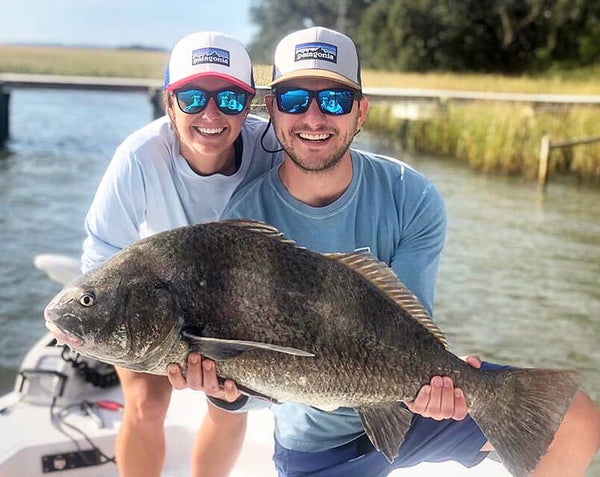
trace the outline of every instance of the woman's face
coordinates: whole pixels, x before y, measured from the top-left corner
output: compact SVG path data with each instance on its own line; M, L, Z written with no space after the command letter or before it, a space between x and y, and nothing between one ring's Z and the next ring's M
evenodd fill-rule
M239 135L246 116L249 110L251 97L249 93L244 109L238 115L229 115L220 111L216 105L214 98L210 98L205 108L197 114L188 114L181 111L174 94L170 92L170 96L167 106L167 111L179 136L181 144L181 153L197 173L204 174L210 174L216 172L222 172L218 166L228 166L231 160L235 161L233 144ZM240 89L234 84L221 78L211 76L194 80L179 89L196 88L211 92L230 87Z

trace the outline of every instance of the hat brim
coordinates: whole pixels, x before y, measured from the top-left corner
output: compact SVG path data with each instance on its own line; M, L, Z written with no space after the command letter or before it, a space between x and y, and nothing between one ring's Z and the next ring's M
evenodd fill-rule
M348 86L354 89L361 91L362 89L361 85L339 74L328 70L316 69L306 69L302 70L298 70L284 74L267 85L272 87L281 83L295 79L308 78L317 78L330 79Z
M174 90L184 86L193 81L197 79L208 77L214 77L226 80L232 83L250 93L255 95L255 89L254 89L242 81L232 76L223 73L208 71L210 72L204 72L189 76L167 86L166 91L170 92Z

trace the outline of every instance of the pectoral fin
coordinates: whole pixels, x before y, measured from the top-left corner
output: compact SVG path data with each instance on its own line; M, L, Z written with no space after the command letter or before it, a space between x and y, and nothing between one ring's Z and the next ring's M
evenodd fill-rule
M250 350L261 349L273 351L304 357L313 357L314 354L298 349L270 344L250 341L223 339L198 336L183 329L182 334L190 343L193 350L198 352L203 355L214 360L226 360L236 357L245 352Z
M360 417L363 426L368 436L374 447L385 455L388 461L392 462L397 455L400 447L404 440L405 435L411 423L413 414L399 403L393 403L385 406L362 408L356 409Z

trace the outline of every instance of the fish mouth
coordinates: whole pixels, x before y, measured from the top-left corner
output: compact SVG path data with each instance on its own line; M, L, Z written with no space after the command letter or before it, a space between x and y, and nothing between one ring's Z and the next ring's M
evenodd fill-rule
M46 320L45 324L47 328L52 334L56 339L58 344L67 344L70 348L76 348L81 346L84 344L84 340L74 334L62 329L54 323L50 321Z

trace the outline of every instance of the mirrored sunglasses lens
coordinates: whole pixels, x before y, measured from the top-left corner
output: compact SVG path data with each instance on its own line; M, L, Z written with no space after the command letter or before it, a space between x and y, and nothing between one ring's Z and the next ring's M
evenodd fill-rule
M351 91L342 91L324 90L319 92L319 106L322 112L327 114L338 115L347 114L351 111L353 102L353 96Z
M290 90L277 94L279 107L282 112L293 114L297 114L305 112L308 108L310 97L308 91L302 90Z
M217 102L217 105L221 111L227 114L239 114L244 108L246 103L247 97L246 93L240 91L226 90L218 93L216 98Z
M201 111L206 106L207 102L207 96L204 91L194 89L192 90L180 91L176 93L177 100L180 107L183 112L193 114Z

